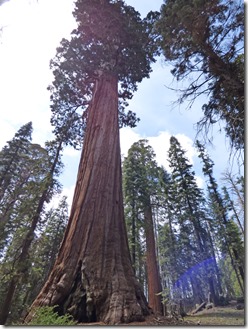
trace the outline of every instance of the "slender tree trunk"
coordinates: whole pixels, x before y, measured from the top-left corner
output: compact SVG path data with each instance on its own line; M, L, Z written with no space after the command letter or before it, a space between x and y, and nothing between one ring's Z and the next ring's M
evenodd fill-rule
M196 303L200 305L203 301L202 296L202 290L199 283L197 278L196 277L195 275L194 278L191 276L190 277L190 281L193 293L193 297L195 302Z
M238 282L243 295L244 295L244 288L243 284L240 279L240 275L239 273L236 265L231 251L229 247L228 246L228 250L232 266L236 275L237 280Z
M214 268L216 275L217 279L216 281L218 296L223 294L223 292L221 282L222 282L219 268L217 263L216 256L215 248L211 233L211 228L209 223L207 223L207 231L209 238L209 242L210 242L212 258L213 258Z
M27 262L29 249L34 237L34 232L37 225L40 214L41 210L40 208L40 212L35 214L35 216L34 216L30 227L23 242L21 252L18 258L17 259L14 271L16 272L16 273L11 280L8 286L7 292L3 303L1 308L0 315L0 324L5 324L7 320L11 306L13 298L16 288L17 285L23 277L27 272ZM42 200L44 205L43 194L42 196L38 206L38 210Z
M232 246L229 240L230 236L228 232L225 232L225 238L228 251L230 257L232 261L231 262L237 276L242 292L244 293L244 290L243 285L240 280L238 276L235 264L232 258L232 252L233 252L236 262L240 265L236 266L238 267L239 274L241 277L244 284L244 272L243 267L241 264L243 263L241 258L234 246ZM224 208L222 198L219 196L216 185L213 178L211 174L209 174L208 177L214 192L213 196L221 212L219 216L217 218L220 224L224 226L224 230L226 231L228 222L226 214L226 209Z
M217 306L219 301L219 296L217 296L216 292L215 294L214 280L212 274L211 277L208 278L209 291L211 298L211 300L215 306ZM211 269L210 270L211 272Z
M68 312L78 321L101 321L112 324L144 319L144 315L149 314L149 309L141 288L135 278L129 251L124 216L121 174L121 164L118 119L118 82L116 77L109 74L103 73L96 83L94 94L90 105L83 148L69 221L54 267L46 283L34 302L28 315L26 321L31 319L36 307L46 305L59 305L58 312L62 314Z
M132 205L131 203L132 211L132 215L131 213L132 219L132 234L131 241L132 243L131 248L131 252L132 264L135 272L136 274L136 221L135 210L134 197L133 195Z
M228 171L227 171L224 178L226 182L230 184L231 186L231 190L234 191L239 200L240 204L244 210L245 206L244 198L241 194L237 186L237 184L234 180L230 172Z
M235 207L233 201L229 200L231 201L231 206L234 213L234 215L236 219L240 229L244 237L245 235L244 228L239 218L239 216Z
M148 289L148 298L149 306L153 309L154 313L162 313L162 306L161 295L156 295L162 291L162 288L158 268L155 243L154 230L151 206L149 202L145 209L144 215L145 223L146 249L147 247L147 267Z
M238 251L234 248L233 247L233 252L235 260L237 264L237 267L239 271L239 273L242 279L242 282L246 281L245 280L245 276L244 272L243 267L240 263L241 259L240 261L240 257ZM244 294L244 287L242 290Z
M21 253L17 259L14 272L16 272L9 284L7 292L3 303L1 308L0 315L0 324L4 324L7 320L16 288L17 285L23 277L27 272L27 260L29 256L29 249L34 238L34 233L38 223L42 211L48 196L50 185L51 187L51 181L59 158L59 154L62 146L62 141L58 147L54 161L50 171L48 174L45 188L40 198L28 231L23 241L21 249Z
M201 224L199 220L194 214L194 212L188 196L186 196L187 201L191 216L193 216L191 220L194 228L194 232L196 237L199 249L201 253L204 257L209 256L209 252L207 246L206 247L206 242L201 236ZM213 273L212 269L210 267L209 269L207 265L204 265L204 270L207 277L208 287L215 305L217 305L219 296L218 296L213 283L214 282Z
M0 315L0 324L3 325L6 323L8 317L11 304L14 293L18 282L18 276L16 275L14 275L10 281L8 288L7 293L5 297L4 302L2 305L2 307Z

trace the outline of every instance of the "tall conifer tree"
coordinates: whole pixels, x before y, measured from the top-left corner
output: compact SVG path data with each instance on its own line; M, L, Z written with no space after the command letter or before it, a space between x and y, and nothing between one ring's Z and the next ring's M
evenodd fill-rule
M4 324L8 317L12 301L18 284L24 278L29 266L29 253L32 242L35 238L36 230L46 203L48 203L53 195L58 191L59 184L56 178L59 174L62 166L61 159L62 142L59 141L47 142L45 149L37 144L32 144L31 141L32 124L28 123L19 130L12 141L8 143L9 147L5 147L2 152L2 156L7 155L4 162L3 171L1 179L3 187L8 181L8 185L2 191L1 209L0 216L2 220L3 230L1 236L4 241L2 251L8 262L13 263L13 270L5 289L0 315L0 323ZM6 263L3 259L3 265L5 268Z
M170 140L169 159L169 164L172 170L173 190L173 195L175 202L175 207L177 212L179 228L179 240L187 242L185 246L186 250L190 251L189 255L188 264L196 269L195 265L202 263L202 274L205 278L207 285L207 289L202 285L200 283L197 273L194 274L194 270L192 270L192 275L190 276L192 288L195 296L200 303L209 291L215 304L218 302L218 295L215 286L214 287L215 276L212 265L208 265L207 260L212 259L209 235L207 229L207 222L208 218L206 213L204 196L202 191L197 185L194 172L185 155L185 152L176 138L173 135Z
M102 321L113 324L141 319L149 312L148 305L140 287L134 276L128 246L124 217L121 177L121 165L119 135L119 126L126 124L133 126L137 118L129 111L126 116L122 107L118 106L118 96L125 101L132 97L132 93L137 89L137 83L149 76L154 50L149 33L151 24L141 20L140 15L130 6L125 5L124 1L96 0L77 0L74 13L78 26L73 32L70 41L63 39L55 57L51 64L55 79L50 89L52 93L52 120L57 135L61 134L65 123L72 123L70 144L75 140L75 126L81 114L78 114L77 109L84 110L86 125L83 148L69 221L59 253L53 269L46 283L34 303L25 321L31 320L35 307L46 305L59 305L58 310L60 314L68 312L78 321Z
M244 275L243 260L242 254L243 256L242 247L240 250L240 247L242 244L239 234L237 231L236 225L234 225L233 221L229 219L228 214L228 207L225 207L223 198L222 197L218 190L218 185L213 175L213 168L214 164L207 153L203 145L198 141L196 143L199 152L199 156L203 163L203 171L204 175L208 178L208 184L207 186L210 198L212 202L212 206L214 211L215 218L218 222L219 225L217 227L219 234L220 241L222 241L222 248L227 251L231 259L232 264L237 273L241 288L243 290ZM239 240L238 244L233 242ZM242 281L239 280L239 275Z
M148 288L148 303L155 312L162 313L161 294L161 289L162 291L157 259L155 239L155 233L152 204L156 199L158 184L157 185L158 175L158 167L154 159L155 155L150 145L147 145L148 140L140 140L132 145L128 152L128 156L125 158L123 166L124 176L124 189L127 202L136 202L139 213L142 212L143 216L143 221L144 235L146 243L146 264Z

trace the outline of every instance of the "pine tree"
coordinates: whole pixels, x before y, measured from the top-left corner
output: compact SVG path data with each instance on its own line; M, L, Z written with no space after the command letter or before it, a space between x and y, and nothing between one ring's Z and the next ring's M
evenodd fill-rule
M68 226L53 269L47 281L34 302L26 319L28 322L32 317L35 307L45 305L59 305L58 310L62 315L67 311L78 321L102 321L113 324L141 319L150 311L140 286L134 276L129 252L124 218L121 176L121 165L119 135L119 123L134 125L136 120L133 115L124 116L123 121L119 122L118 111L118 96L125 100L129 99L137 88L137 83L150 74L153 57L153 50L147 24L131 6L127 6L123 1L91 0L78 0L74 13L78 26L72 33L71 41L63 39L55 57L51 64L55 79L50 89L52 93L52 122L55 126L55 133L60 136L65 122L71 122L71 144L75 139L74 129L80 115L76 110L85 110L86 125L83 148ZM118 93L118 82L120 89Z
M228 210L232 210L234 214L235 219L237 222L243 235L244 235L244 221L245 205L245 201L244 203L245 198L244 193L245 191L244 186L245 188L244 176L242 175L233 175L228 171L226 171L223 176L223 181L227 184L225 188L224 193L229 201L229 205L230 209Z
M62 165L60 160L61 142L57 146L56 142L46 143L46 150L39 145L28 142L26 145L26 151L19 159L17 166L17 181L14 180L16 173L10 171L8 174L15 183L11 186L10 195L10 199L6 205L6 199L4 205L5 207L2 212L3 219L7 215L12 219L7 222L12 224L9 231L9 236L3 245L3 255L4 253L3 265L5 268L7 262L8 266L12 264L12 274L9 278L6 286L0 314L0 323L4 324L8 317L14 295L18 284L22 281L26 274L30 265L29 260L29 251L31 244L34 239L38 223L41 219L41 215L45 205L52 197L59 185L55 178L58 174Z
M38 258L41 258L44 263L44 273L41 277L43 278L43 283L48 276L52 268L55 261L59 246L62 240L68 219L68 208L67 197L63 196L61 199L56 209L52 208L46 213L46 217L43 221L46 223L42 233L36 242L36 249L38 254ZM41 289L41 283L40 286Z
M224 201L221 195L218 190L218 185L213 175L213 168L214 164L207 154L205 149L201 143L197 140L196 145L199 152L199 156L202 160L203 164L203 171L204 175L208 178L208 184L207 186L210 198L212 202L212 206L215 218L218 224L217 231L218 229L220 241L222 241L222 250L227 251L231 259L232 264L237 274L237 278L239 281L241 290L243 290L243 284L239 279L239 275L244 283L244 272L243 265L242 252L240 255L240 246L242 245L239 234L232 220L228 219L228 207L224 205ZM241 242L237 244L234 243L234 240L238 240Z
M54 263L59 246L63 236L68 217L67 215L68 207L65 196L59 203L58 208L54 209L52 208L42 213L41 219L38 224L38 228L29 250L29 255L26 261L26 269L25 274L17 283L13 299L11 304L7 323L10 324L18 322L19 323L22 318L26 313L28 308L39 290L47 278L52 265Z
M25 156L29 151L32 131L32 124L30 121L29 123L21 127L15 135L13 139L6 144L0 153L0 228L0 250L2 251L7 242L9 234L13 230L15 225L13 217L9 211L13 212L14 206L17 205L23 186L28 179L29 175L28 165L24 164Z
M29 270L28 279L29 284L26 290L25 295L23 299L23 304L24 311L28 307L36 296L39 291L44 283L47 279L50 272L55 262L59 247L63 237L68 219L68 206L67 202L66 197L62 197L59 203L57 208L51 208L45 213L39 226L39 233L32 243L31 248L31 258L32 266Z
M170 140L169 157L169 164L172 170L173 192L172 196L175 201L174 205L178 220L178 240L182 245L181 250L183 250L185 257L181 262L187 266L187 271L192 267L190 278L192 288L195 296L199 304L210 291L214 303L218 304L218 295L214 283L216 279L213 266L209 262L212 258L210 243L210 239L207 228L208 217L206 212L204 195L197 185L193 170L186 157L185 152L176 138L173 135ZM196 264L202 264L202 268L198 270ZM208 284L204 285L200 283L202 279Z

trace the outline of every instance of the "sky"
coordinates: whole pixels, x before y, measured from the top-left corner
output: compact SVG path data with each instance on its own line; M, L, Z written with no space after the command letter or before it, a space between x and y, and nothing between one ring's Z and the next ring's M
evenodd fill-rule
M55 55L61 39L70 37L70 33L76 26L72 13L73 7L73 0L10 0L0 5L0 149L12 138L18 129L29 121L33 121L33 142L43 145L45 141L53 138L50 122L49 93L46 88L53 80L53 76L49 68L49 62ZM153 71L149 79L143 80L128 107L141 119L136 128L122 128L120 132L121 142L121 154L126 157L128 150L135 141L145 138L153 148L157 156L157 162L168 170L167 154L171 135L176 136L186 152L190 162L194 167L199 187L204 187L204 181L201 171L201 165L193 145L196 134L195 124L202 116L201 107L204 102L204 98L196 100L191 110L187 110L187 102L177 105L178 94L167 87L178 88L183 86L174 81L170 71L172 67L159 58L153 66ZM237 168L230 165L228 141L225 137L223 131L219 134L218 129L213 130L213 145L208 145L207 149L215 164L214 170L216 178L220 179L222 174L226 169L231 167L236 174ZM80 156L80 152L67 147L64 152L63 161L65 166L59 181L63 184L63 195L68 195L68 202L71 202L75 185ZM151 10L159 10L163 0L126 0L126 3L133 6L144 16Z

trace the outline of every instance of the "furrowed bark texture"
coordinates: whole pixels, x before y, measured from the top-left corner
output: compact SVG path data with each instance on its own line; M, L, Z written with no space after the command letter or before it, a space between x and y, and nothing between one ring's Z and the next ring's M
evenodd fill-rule
M156 251L154 233L153 220L152 215L152 211L150 201L146 207L144 212L145 224L145 230L147 253L146 261L147 267L148 292L148 300L149 306L153 309L154 313L162 314L162 304L161 295L158 295L162 290L161 282L158 268Z
M140 286L134 276L129 252L124 218L121 173L120 144L119 139L117 77L103 73L98 79L90 106L84 143L69 221L54 267L47 281L31 307L30 311L25 320L30 321L37 306L50 305L58 305L58 312L62 314L68 311L78 322L102 321L109 324L141 320L150 312L145 298Z

